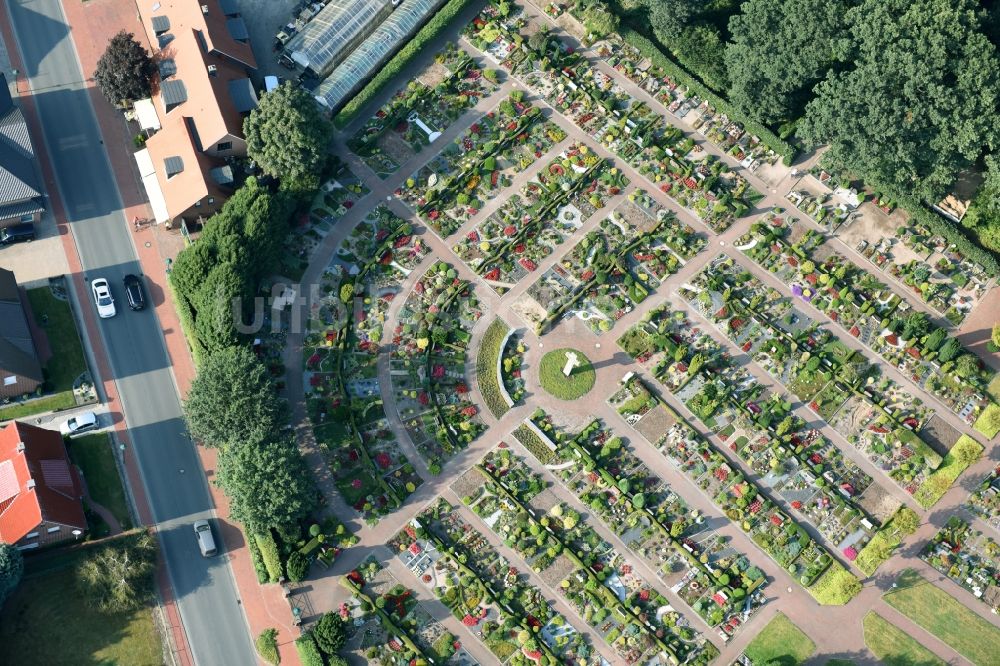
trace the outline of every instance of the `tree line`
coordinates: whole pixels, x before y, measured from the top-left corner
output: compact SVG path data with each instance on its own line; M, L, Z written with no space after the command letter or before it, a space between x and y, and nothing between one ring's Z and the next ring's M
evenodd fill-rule
M793 136L806 147L829 146L822 163L831 172L852 175L903 206L922 223L957 245L960 252L997 273L996 257L980 248L1000 253L1000 166L993 154L1000 142L1000 127L993 121L1000 97L1000 65L996 45L1000 36L1000 7L984 0L717 0L610 0L610 6L625 26L655 40L659 46L711 90L727 99L745 120L777 130L782 139ZM940 200L969 172L986 177L959 229L925 207ZM968 231L981 246L968 242ZM604 0L578 0L585 5Z

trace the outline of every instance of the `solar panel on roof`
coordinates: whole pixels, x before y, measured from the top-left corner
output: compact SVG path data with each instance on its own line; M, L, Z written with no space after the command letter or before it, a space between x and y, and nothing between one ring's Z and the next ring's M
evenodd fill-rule
M184 167L183 160L180 156L172 156L164 159L165 172L169 178L182 172Z
M248 28L241 17L227 19L226 24L228 30L233 39L239 41L247 41L249 38Z
M177 67L175 61L169 58L165 58L160 61L158 66L161 80L167 79L177 73Z
M170 30L170 22L169 17L163 15L152 17L151 22L154 32L154 34L159 35Z
M168 107L175 106L187 101L187 91L183 81L176 79L161 82L161 93L164 104Z
M39 461L42 474L42 478L46 486L63 492L68 494L73 492L74 486L68 463L65 459L45 459Z

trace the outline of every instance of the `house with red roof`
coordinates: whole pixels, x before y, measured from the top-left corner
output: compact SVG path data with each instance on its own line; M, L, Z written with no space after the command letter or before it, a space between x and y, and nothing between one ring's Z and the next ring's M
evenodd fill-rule
M57 432L13 421L0 428L0 542L11 543L23 551L75 538L88 528L82 502L82 485L76 471L70 463L62 436Z

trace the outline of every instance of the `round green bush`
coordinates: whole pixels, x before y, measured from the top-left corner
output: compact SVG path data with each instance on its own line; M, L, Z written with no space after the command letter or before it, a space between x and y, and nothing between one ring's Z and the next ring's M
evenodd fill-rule
M543 389L555 397L564 400L574 400L581 397L591 390L595 382L596 374L589 360L582 352L568 348L563 348L546 353L542 358L540 364L540 383ZM574 368L569 377L563 376L563 368L566 362L566 354L569 350L575 352L580 362L578 366Z

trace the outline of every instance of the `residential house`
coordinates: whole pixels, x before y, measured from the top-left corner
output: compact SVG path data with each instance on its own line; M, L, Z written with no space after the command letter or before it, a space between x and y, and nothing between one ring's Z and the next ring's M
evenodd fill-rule
M34 392L43 382L42 367L32 338L27 316L20 294L20 290L13 272L0 267L0 398L11 398Z
M26 122L21 110L14 104L5 76L0 73L0 228L24 222L37 222L44 209L44 204L41 185L36 169L35 157Z
M246 144L242 129L244 119L259 102L248 73L256 68L246 26L234 0L164 0L154 3L139 3L139 10L150 43L154 45L159 71L154 99L137 102L136 112L144 129L153 132L135 158L157 222L188 222L207 217L218 210L232 191L233 171L226 158L246 157Z
M10 543L23 550L31 549L76 538L88 528L82 504L82 485L77 473L70 463L62 436L57 432L18 422L12 421L0 428L0 542Z

